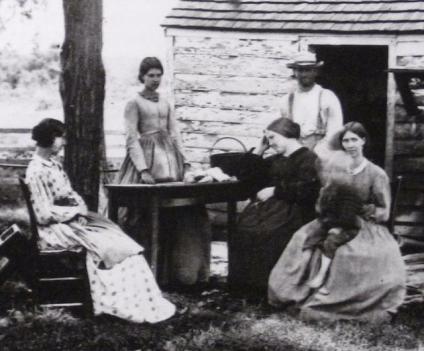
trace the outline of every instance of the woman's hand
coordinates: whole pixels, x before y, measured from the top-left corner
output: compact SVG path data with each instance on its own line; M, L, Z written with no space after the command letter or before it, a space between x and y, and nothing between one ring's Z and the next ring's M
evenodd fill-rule
M262 156L264 153L269 147L269 142L266 136L264 135L261 139L258 145L255 149L254 153L258 155Z
M87 217L85 217L81 215L80 214L77 218L78 224L82 226L86 226L88 222L86 218Z
M189 163L184 163L183 170L184 174L185 174L190 171L191 171L191 164Z
M256 197L258 200L263 202L267 200L273 196L274 194L275 187L268 187L263 189L257 193Z
M141 171L141 179L142 183L149 184L155 184L155 181L153 177L149 171L148 170L145 170Z
M194 183L195 181L195 176L193 172L188 172L184 173L183 181L186 183Z
M376 211L376 206L373 204L367 204L363 206L362 211L362 215L366 220L370 220L370 219L374 218Z

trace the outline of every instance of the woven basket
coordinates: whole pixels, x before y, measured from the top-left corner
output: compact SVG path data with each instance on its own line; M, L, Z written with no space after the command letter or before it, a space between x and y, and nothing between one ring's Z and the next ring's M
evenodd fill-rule
M217 167L221 168L223 172L231 176L239 177L240 165L241 160L247 152L247 149L243 143L239 140L233 137L223 137L216 140L210 149L209 155L211 167ZM220 153L212 154L217 144L224 139L229 139L237 142L243 148L243 152L232 152Z

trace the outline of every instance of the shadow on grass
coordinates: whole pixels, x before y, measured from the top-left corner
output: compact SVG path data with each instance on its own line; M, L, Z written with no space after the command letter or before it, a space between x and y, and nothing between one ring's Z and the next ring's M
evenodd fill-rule
M0 290L1 305L8 307L1 310L0 328L1 350L159 350L163 351L218 350L232 351L239 350L282 350L286 351L343 350L351 351L366 350L384 351L397 350L419 350L419 345L424 338L422 334L424 322L421 317L423 313L424 306L413 306L402 310L390 324L378 325L349 321L327 322L308 322L300 320L293 311L278 311L269 307L263 299L249 300L233 296L220 286L203 292L189 293L167 293L167 297L177 305L178 312L171 319L154 325L129 323L113 317L103 316L88 318L73 317L67 312L59 310L34 311L28 301L30 297L23 289L19 282L5 284ZM7 320L7 325L1 326L3 320ZM14 289L20 293L14 292L13 284L17 284Z
M191 351L210 350L237 351L241 350L304 351L359 351L363 350L384 351L419 350L424 341L424 306L417 304L401 309L391 322L383 325L378 325L349 321L327 322L309 322L299 319L293 310L278 311L267 305L265 299L241 294L233 295L228 292L221 280L210 286L204 291L191 292L167 293L167 297L177 305L178 312L171 319L154 325L129 323L113 317L103 316L87 318L75 317L68 312L60 310L34 310L31 294L17 275L0 287L0 347L2 351L21 350L95 350L103 351L116 350L122 351L129 350ZM27 214L22 207L10 206L0 211L0 224L4 226L16 223L26 228Z

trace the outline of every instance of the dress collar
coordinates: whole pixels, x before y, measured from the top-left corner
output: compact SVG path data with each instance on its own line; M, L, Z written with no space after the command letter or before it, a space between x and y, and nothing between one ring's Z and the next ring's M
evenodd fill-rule
M158 93L152 94L147 94L145 93L147 92L143 91L139 93L140 95L141 96L146 99L153 102L158 102L159 100L159 95Z
M295 157L299 154L303 153L304 151L309 150L309 149L303 146L302 146L296 150L289 155L288 154L287 158L291 158Z
M352 175L356 175L362 172L368 164L368 161L365 157L364 159L360 165L350 171L351 176Z
M43 158L40 156L36 154L33 155L33 160L35 160L43 165L49 167L53 167L56 163L57 165L57 161L56 161L52 158L47 159Z

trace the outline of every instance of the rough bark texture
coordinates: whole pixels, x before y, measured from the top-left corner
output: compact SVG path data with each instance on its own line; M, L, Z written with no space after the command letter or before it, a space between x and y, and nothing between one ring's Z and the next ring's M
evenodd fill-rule
M105 74L101 56L102 46L102 0L63 0L65 23L65 38L61 54L61 60L62 70L60 92L62 97L67 133L68 144L65 150L65 167L76 191L83 196L90 210L96 210L98 206L98 198L103 135L103 113Z

